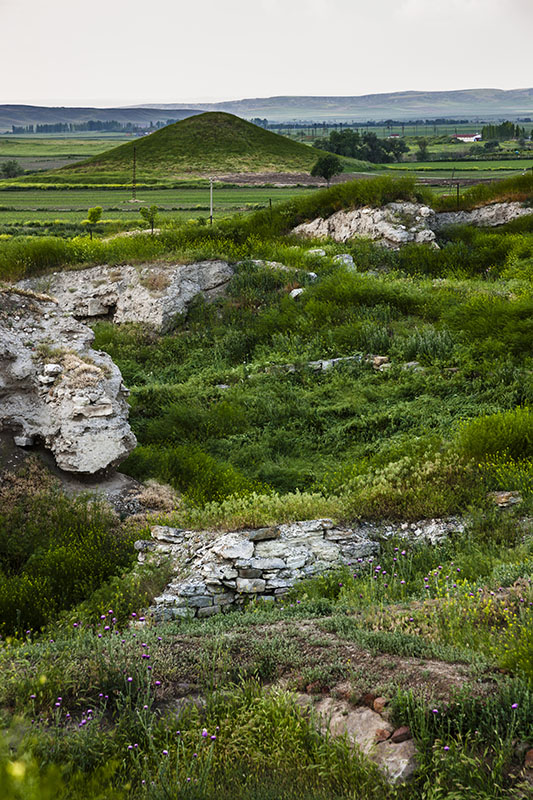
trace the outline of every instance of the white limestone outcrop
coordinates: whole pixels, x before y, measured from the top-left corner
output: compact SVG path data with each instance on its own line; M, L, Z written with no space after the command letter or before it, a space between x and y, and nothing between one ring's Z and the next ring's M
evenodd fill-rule
M0 291L0 429L12 431L15 436L15 443L25 447L39 441L52 451L58 466L65 471L91 474L119 463L134 449L136 441L128 422L127 392L120 371L107 354L90 349L94 336L91 330L60 309L52 299L16 290Z
M457 224L466 224L482 227L492 227L502 225L519 217L533 214L533 209L518 202L500 203L489 204L469 211L435 212L427 206L421 204L406 202L392 202L380 208L366 207L345 211L339 211L327 218L317 218L294 228L292 233L307 238L329 238L339 242L345 242L358 237L366 237L392 249L397 249L403 245L411 243L427 243L437 247L435 232L447 226Z
M46 292L57 300L61 308L82 320L101 317L107 317L115 323L134 322L146 323L165 331L177 315L186 313L189 304L196 295L201 294L208 299L219 296L233 275L233 269L226 261L205 261L184 265L98 266L80 270L69 270L58 272L39 278L25 279L17 284L20 288Z
M436 237L430 222L435 217L435 212L427 206L408 202L394 202L380 208L364 207L346 211L338 211L327 219L319 218L307 223L302 224L293 229L294 234L308 238L330 238L339 242L345 242L355 237L367 237L395 250L406 243L434 243Z

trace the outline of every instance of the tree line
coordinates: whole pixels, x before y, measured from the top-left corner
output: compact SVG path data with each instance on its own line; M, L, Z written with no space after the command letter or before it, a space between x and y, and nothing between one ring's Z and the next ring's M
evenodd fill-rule
M482 139L490 141L503 141L513 139L526 138L526 133L525 128L518 125L510 121L506 121L500 124L489 124L482 127Z
M379 139L375 133L369 132L361 134L357 131L349 130L332 131L328 137L319 139L313 143L315 147L342 156L368 161L372 163L383 163L400 161L404 153L408 152L408 147L404 140L399 138Z

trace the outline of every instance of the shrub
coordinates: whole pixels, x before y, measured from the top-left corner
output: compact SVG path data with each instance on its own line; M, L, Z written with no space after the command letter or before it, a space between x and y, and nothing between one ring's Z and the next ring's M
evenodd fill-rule
M484 416L463 423L459 428L456 440L458 449L468 457L480 462L488 458L505 454L516 460L530 458L533 454L533 415L528 407L518 408Z
M1 490L0 531L0 613L2 633L20 632L28 628L39 629L63 610L81 601L106 580L132 563L134 557L133 536L122 533L117 526L117 519L108 507L87 496L74 499L68 498L52 487L19 495L20 488L14 481Z

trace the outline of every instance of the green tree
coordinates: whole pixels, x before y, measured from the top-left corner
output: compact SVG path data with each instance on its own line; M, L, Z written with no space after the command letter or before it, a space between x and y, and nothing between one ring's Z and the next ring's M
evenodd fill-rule
M82 224L88 228L90 235L91 241L92 239L93 232L101 218L103 210L102 207L92 207L88 211L87 219L83 220Z
M14 159L12 159L4 162L0 167L0 174L5 178L13 178L18 176L24 173L24 170L19 163L19 162Z
M416 152L416 159L419 161L424 161L428 159L429 152L428 149L428 143L427 139L423 138L419 138L417 141L418 146L418 150Z
M332 154L328 154L328 155L320 157L313 166L310 173L314 177L321 177L327 181L328 189L332 177L343 172L343 166L341 160L336 156Z
M139 209L142 219L146 222L151 226L151 234L154 235L154 227L157 219L159 208L155 205L149 207L142 207Z

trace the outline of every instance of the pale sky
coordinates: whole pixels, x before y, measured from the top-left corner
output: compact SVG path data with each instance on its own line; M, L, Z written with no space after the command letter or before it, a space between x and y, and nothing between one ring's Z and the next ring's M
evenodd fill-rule
M288 95L353 95L410 90L444 90L487 87L506 89L533 86L533 0L189 0L0 0L0 55L1 63L0 104L13 103L51 105L127 105L147 103L180 103Z

